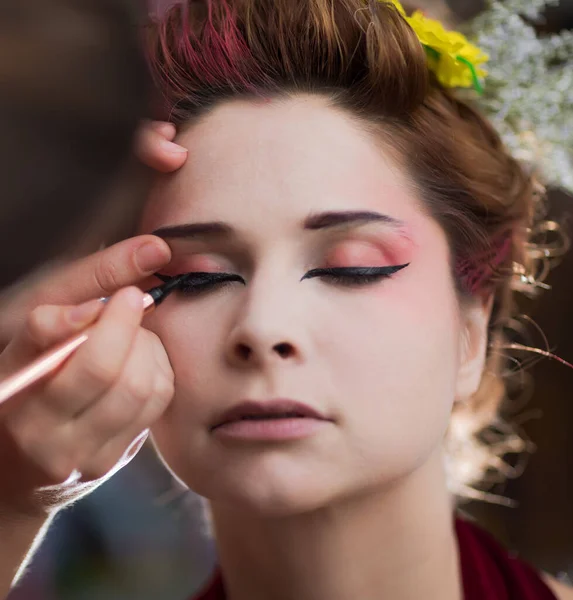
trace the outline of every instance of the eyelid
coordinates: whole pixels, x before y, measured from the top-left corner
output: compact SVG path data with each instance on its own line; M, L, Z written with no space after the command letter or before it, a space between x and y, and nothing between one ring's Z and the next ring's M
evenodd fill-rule
M251 264L254 249L245 243L234 240L224 239L203 240L193 239L176 239L169 243L172 251L173 260L179 260L183 261L195 256L201 256L208 255L232 264Z
M347 267L367 265L372 266L384 266L396 262L394 258L388 250L387 244L382 244L378 239L376 242L365 239L345 239L333 245L325 251L324 260L325 267Z
M183 273L201 272L206 273L230 273L240 271L234 263L227 257L218 253L210 252L204 252L200 253L195 253L182 256L175 256L164 271L164 274L174 276Z

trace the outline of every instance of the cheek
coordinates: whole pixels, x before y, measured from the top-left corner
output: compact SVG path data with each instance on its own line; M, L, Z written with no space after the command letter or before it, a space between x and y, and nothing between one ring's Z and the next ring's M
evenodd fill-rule
M222 327L221 319L207 313L199 308L186 305L184 300L168 299L159 312L150 316L146 322L146 327L155 332L163 343L175 375L176 395L172 408L181 408L177 404L178 397L183 395L187 398L213 381L213 371L221 364L220 349L220 341L223 334L218 329Z
M339 297L340 304L333 302L324 307L316 331L321 340L320 354L329 357L328 371L334 380L333 391L343 403L344 416L375 446L380 443L381 428L391 436L395 434L397 444L408 429L417 431L432 430L431 435L437 435L446 426L453 401L458 363L459 320L455 295L449 279L449 274L445 272L442 277L434 277L432 287L422 294L417 279L415 284L407 282L405 277L399 283L392 280L382 284L378 290L350 298Z
M221 379L220 359L216 340L222 335L217 329L218 320L209 318L177 299L168 299L160 311L149 316L145 326L155 332L163 343L175 376L175 395L167 409L151 429L156 449L174 474L193 488L195 474L201 471L191 457L203 456L209 441L207 432L214 406L221 400L213 389L213 382Z
M345 451L341 453L338 464L341 470L358 474L372 481L390 480L411 472L425 463L441 447L449 422L454 399L457 361L456 327L443 304L419 301L415 296L411 300L383 298L381 293L378 304L375 298L361 304L361 313L355 312L351 320L339 324L324 347L324 352L330 352L329 372L331 379L329 389L336 407L340 407L340 417L346 433Z

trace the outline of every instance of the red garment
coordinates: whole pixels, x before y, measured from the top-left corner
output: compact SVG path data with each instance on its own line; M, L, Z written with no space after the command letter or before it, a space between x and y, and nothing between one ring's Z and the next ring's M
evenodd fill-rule
M543 580L538 572L528 564L511 555L488 532L465 520L457 519L456 526L459 548L465 600L557 600L556 596Z
M468 521L457 519L455 524L459 548L464 591L464 600L557 600L556 596L544 582L538 572L526 563L512 556L488 533ZM194 600L226 600L223 583L220 575L216 574L206 590Z

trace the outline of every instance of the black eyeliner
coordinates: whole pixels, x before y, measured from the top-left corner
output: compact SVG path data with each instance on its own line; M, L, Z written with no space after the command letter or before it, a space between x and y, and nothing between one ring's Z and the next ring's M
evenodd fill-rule
M207 272L190 272L192 273L183 274L172 277L156 273L155 276L162 281L168 282L177 278L178 280L175 286L176 289L184 293L200 292L220 284L230 282L237 282L245 284L245 280L240 275L229 273Z
M321 277L344 283L356 284L373 282L390 277L410 264L406 264L380 267L344 267L318 268L310 270L302 277L300 281L317 277ZM209 290L213 287L224 283L237 282L247 285L245 279L238 274L214 272L193 272L169 277L156 272L156 277L165 283L174 282L173 289L190 294Z
M409 266L409 263L406 264L380 267L343 267L321 268L313 269L309 271L303 276L301 280L320 277L345 278L349 280L353 279L357 281L364 280L374 280L378 278L390 277L399 271Z

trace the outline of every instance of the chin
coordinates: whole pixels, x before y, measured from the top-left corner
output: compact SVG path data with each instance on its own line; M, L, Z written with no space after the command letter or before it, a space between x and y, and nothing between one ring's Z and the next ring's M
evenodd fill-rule
M266 518L286 517L316 511L332 503L340 494L337 484L341 475L330 473L330 482L328 475L319 473L319 469L284 456L274 456L266 460L246 461L237 461L232 464L219 465L218 471L209 473L194 473L184 478L191 489L215 504L231 506L236 510ZM337 482L331 479L336 475Z
M207 497L209 501L215 504L232 506L234 510L262 518L285 518L313 512L326 507L333 501L333 497L326 493L310 489L303 489L296 487L287 490L273 485L265 486L264 483L255 487L245 486L241 488L222 486Z

